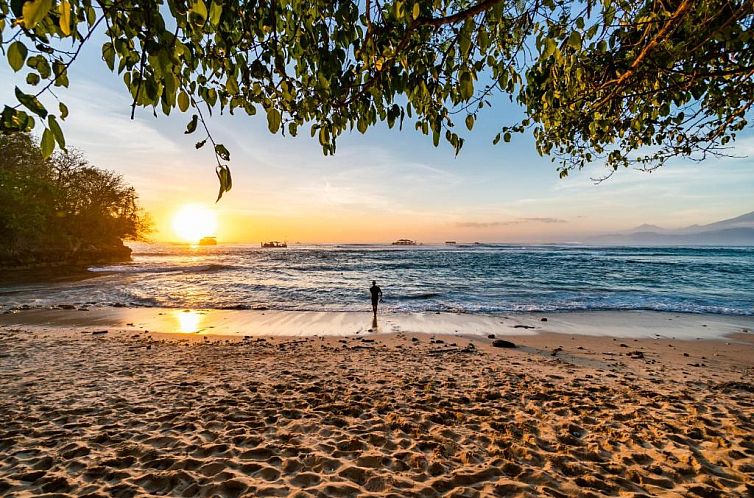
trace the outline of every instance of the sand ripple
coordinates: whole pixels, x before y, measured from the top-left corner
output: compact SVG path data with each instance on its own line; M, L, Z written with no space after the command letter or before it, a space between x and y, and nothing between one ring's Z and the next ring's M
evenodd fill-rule
M169 495L180 496L415 496L419 497L534 496L750 496L754 491L754 402L751 375L684 378L680 368L642 359L624 359L641 368L577 364L532 351L500 351L478 342L472 349L464 339L448 339L440 345L400 336L368 342L352 340L155 341L144 335L37 334L0 328L0 495L110 496Z

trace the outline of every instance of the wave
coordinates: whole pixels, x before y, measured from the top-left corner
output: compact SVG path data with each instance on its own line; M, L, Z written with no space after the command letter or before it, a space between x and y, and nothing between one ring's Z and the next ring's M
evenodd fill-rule
M395 299L396 301L407 300L421 300L430 299L442 296L444 294L438 293L427 292L429 293L409 294L396 296Z
M89 268L89 271L95 272L118 273L127 273L131 274L144 273L207 273L218 272L237 269L238 267L233 265L219 264L202 264L204 265L186 266L179 265L167 266L150 266L128 265L121 265L97 267Z

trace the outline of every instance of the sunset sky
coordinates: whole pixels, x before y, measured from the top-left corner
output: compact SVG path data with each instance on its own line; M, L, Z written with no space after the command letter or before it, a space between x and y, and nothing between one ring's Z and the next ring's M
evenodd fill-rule
M670 228L716 221L754 210L754 133L747 129L730 152L746 158L713 159L701 164L681 160L651 174L622 169L611 179L596 186L590 178L606 174L599 164L560 181L553 162L536 154L531 136L515 136L510 144L491 145L500 125L521 112L499 97L494 108L483 111L472 133L464 132L467 142L458 158L444 143L434 149L430 138L415 132L410 124L403 132L380 125L363 135L356 133L340 137L335 157L323 157L318 141L303 130L297 138L273 136L267 130L263 113L252 118L241 114L212 117L210 124L214 137L231 149L234 187L216 206L217 185L210 148L195 151L194 144L202 135L183 135L190 113L154 117L149 109L138 109L135 121L130 120L130 98L118 75L111 74L99 58L100 40L91 40L70 73L71 89L56 92L72 111L64 126L67 142L85 152L92 164L121 173L136 189L155 222L154 240L176 240L171 224L172 215L185 203L201 203L216 210L219 223L216 236L222 242L257 242L263 240L286 240L292 242L387 242L404 237L428 243L448 240L500 242L576 241L591 233L624 230L647 222ZM2 64L0 93L5 103L14 102L12 81L18 79Z

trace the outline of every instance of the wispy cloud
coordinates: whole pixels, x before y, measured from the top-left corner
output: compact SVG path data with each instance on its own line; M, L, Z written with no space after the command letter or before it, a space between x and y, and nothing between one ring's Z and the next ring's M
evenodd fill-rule
M537 223L554 224L567 223L567 221L562 219L547 217L525 217L513 220L501 221L479 222L474 222L470 221L464 222L459 222L455 225L461 228L491 228L505 226L516 225L528 223Z

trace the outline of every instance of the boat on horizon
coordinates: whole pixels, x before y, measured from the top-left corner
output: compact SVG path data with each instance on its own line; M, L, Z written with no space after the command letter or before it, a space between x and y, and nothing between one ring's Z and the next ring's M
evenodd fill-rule
M269 242L262 242L261 245L262 248L284 248L288 247L286 242L272 241Z
M207 237L203 237L199 240L198 245L203 246L217 245L217 242L216 237L212 236L205 236Z
M416 241L415 241L408 239L400 239L392 243L392 245L401 246L413 246L417 245Z
M445 245L455 245L458 243L455 241L447 241L446 240Z

